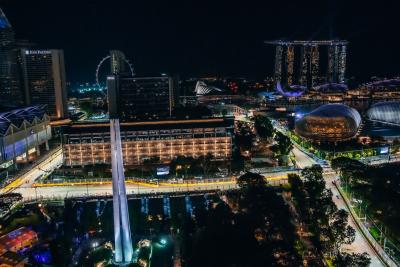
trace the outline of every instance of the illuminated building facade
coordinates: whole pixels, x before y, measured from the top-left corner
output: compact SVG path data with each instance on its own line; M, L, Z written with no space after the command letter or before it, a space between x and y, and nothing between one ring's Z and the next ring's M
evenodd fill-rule
M283 64L282 60L283 46L281 45L276 45L275 58L275 64L274 77L275 81L281 81L282 79L282 62Z
M285 86L290 86L294 84L305 86L308 88L312 88L321 82L340 83L345 82L346 59L347 47L348 42L340 40L306 41L295 41L278 40L274 41L269 41L265 43L276 46L275 55L275 83L279 82ZM328 61L325 69L326 74L320 67L321 50L321 46L328 47L326 52ZM296 49L300 49L300 56L296 56ZM296 71L294 66L299 66L299 69ZM295 61L299 62L297 65Z
M176 96L174 88L174 83L172 78L167 76L151 77L126 77L118 75L110 75L107 79L109 106L109 112L111 117L119 117L123 121L156 120L162 118L167 118L171 117L175 104L175 100Z
M196 158L203 155L211 154L217 160L226 160L231 158L233 127L233 118L214 118L212 119L186 120L163 121L131 122L121 123L121 135L123 156L125 165L141 165L145 159L156 157L163 162L168 162L177 156L188 156ZM63 150L64 152L64 164L68 166L79 166L101 164L110 164L111 160L110 131L108 122L99 124L77 124L65 129Z
M56 119L66 118L68 116L67 103L67 94L64 59L64 55L62 50L33 50L21 49L21 54L25 92L25 101L27 105L47 105L47 111L50 117Z
M294 58L295 54L294 47L295 46L289 45L287 47L286 57L287 75L287 83L288 85L292 85L294 81Z
M319 77L320 73L319 68L319 47L315 45L310 47L311 52L310 50L311 55L310 60L311 80L312 87L319 83Z
M0 105L10 107L16 107L21 106L24 102L23 92L21 88L19 71L18 66L17 53L14 30L2 10L0 8Z
M34 159L44 147L47 151L49 148L48 142L51 138L51 134L50 119L46 114L43 107L36 106L13 110L8 112L0 113L0 168L6 169L7 168L15 163L22 162L26 162L31 159Z
M36 232L30 229L25 227L22 227L10 232L7 234L0 237L0 251L4 250L14 252L18 252L23 250L34 245L38 242L38 237Z
M319 107L306 115L297 121L296 120L295 129L296 133L305 138L313 141L322 142L335 142L347 140L352 138L356 135L361 122L361 115L354 109L342 104L327 104Z

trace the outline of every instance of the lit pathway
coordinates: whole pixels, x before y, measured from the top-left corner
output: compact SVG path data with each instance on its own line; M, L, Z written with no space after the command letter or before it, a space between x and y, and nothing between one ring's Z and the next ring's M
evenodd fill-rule
M380 266L385 266L381 262L375 251L363 235L358 227L354 221L352 216L349 213L349 225L356 230L355 241L350 245L346 245L344 248L345 251L361 253L366 252L370 255L371 261L371 267ZM350 213L343 199L337 189L331 182L337 177L334 175L325 176L327 187L333 192L333 199L338 209L344 209ZM335 197L339 195L339 198Z
M332 174L332 169L324 169L324 173L330 173L328 174L323 174L326 182L326 187L332 191L333 195L333 200L339 209L343 209L349 212L349 225L351 226L356 230L355 241L350 245L345 246L344 249L349 252L361 253L366 252L368 253L371 259L371 267L375 267L384 266L381 262L374 249L372 248L355 223L346 205L341 197L339 199L335 196L340 195L336 187L332 183L333 180L337 178L337 174ZM315 161L305 153L299 149L295 147L293 150L293 154L295 155L297 164L302 168L312 166L310 165L315 164Z

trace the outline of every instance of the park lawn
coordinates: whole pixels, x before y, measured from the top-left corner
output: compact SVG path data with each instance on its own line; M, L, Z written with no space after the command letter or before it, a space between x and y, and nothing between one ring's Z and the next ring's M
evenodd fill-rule
M21 227L36 226L40 224L41 222L41 220L38 214L34 213L32 213L27 216L16 218L12 219L10 223L5 226L5 227L1 229L1 234L4 234L12 231L16 229Z

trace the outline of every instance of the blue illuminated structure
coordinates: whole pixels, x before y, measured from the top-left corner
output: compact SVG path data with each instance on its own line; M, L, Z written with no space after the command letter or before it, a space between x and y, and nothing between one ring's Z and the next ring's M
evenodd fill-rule
M280 82L278 80L276 87L276 91L282 95L286 97L300 97L304 92L306 88L306 87L298 85L289 86L291 87L289 88L293 90L291 91L285 91L282 86Z
M112 184L113 190L113 203L114 225L114 235L115 241L114 258L114 262L119 265L125 265L131 263L134 259L129 219L128 207L126 194L125 179L124 173L122 151L119 119L111 119L110 122L111 148L112 176L113 180Z
M7 18L2 10L0 8L0 29L11 28L11 26Z
M400 102L396 101L389 101L387 102L380 102L373 105L371 107L367 112L367 117L369 120L385 124L400 126Z

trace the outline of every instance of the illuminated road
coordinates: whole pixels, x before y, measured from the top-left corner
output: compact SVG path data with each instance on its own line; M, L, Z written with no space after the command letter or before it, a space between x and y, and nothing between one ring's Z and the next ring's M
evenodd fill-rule
M111 183L106 183L100 184L94 185L61 185L55 186L51 185L42 187L22 186L13 190L16 192L21 193L25 200L45 198L59 198L74 197L111 195L112 191ZM189 183L171 183L163 182L158 185L154 184L134 183L129 180L126 184L127 195L128 194L165 193L210 190L225 190L237 188L236 180L225 180L225 181ZM287 173L276 173L272 174L269 174L267 178L270 184L274 184L285 183L287 180Z
M52 171L58 167L62 164L62 148L58 148L53 151L41 162L37 166L30 170L25 173L11 183L0 190L0 193L4 193L12 191L16 188L21 187L31 187L34 182L37 179L41 176L46 174Z
M316 164L316 161L312 159L312 158L302 151L295 145L294 146L292 152L294 154L296 161L297 167L301 169L312 166L314 164Z
M34 180L49 171L53 170L62 163L62 149L58 150L36 167L23 175L15 181L3 189L2 193L11 191L21 193L25 200L44 198L58 198L62 199L67 197L111 195L112 191L111 184L85 185L67 185L47 187L32 187ZM236 182L232 179L231 181L190 184L176 184L160 183L159 185L143 184L133 184L128 182L126 185L127 194L159 193L197 191L204 190L224 190L237 188ZM356 240L352 245L344 247L346 250L359 253L366 252L370 255L372 261L371 266L383 266L375 252L364 237L351 218L349 218L349 223L356 231ZM335 202L338 207L348 210L342 199L337 199L336 196L340 194L331 182L336 176L329 169L325 169L325 176L327 183L327 187L332 190ZM296 158L296 162L300 168L311 166L316 161L296 147L294 147L293 152ZM286 181L287 172L269 173L267 178L271 184L278 183Z
M351 245L345 245L343 248L344 251L359 253L367 252L371 259L371 267L385 266L381 262L375 251L363 235L361 231L357 226L351 216L349 216L349 225L353 227L356 231L355 240ZM333 195L333 200L336 205L338 209L343 209L349 212L349 211L342 198L341 197L337 198L336 196L341 196L337 189L332 183L333 180L338 179L337 174L330 168L324 168L324 176L326 183L326 187L332 191ZM315 160L299 149L295 146L292 151L296 158L296 162L300 168L308 167L314 164L316 164Z
M380 266L385 266L381 262L375 251L363 235L358 227L355 222L352 216L349 215L349 219L348 224L356 230L355 241L350 245L345 245L343 248L344 251L347 251L361 253L366 252L370 255L371 261L371 267ZM325 177L327 188L331 189L333 195L333 199L338 209L343 209L349 212L349 211L343 199L337 189L331 182L339 178L335 175L325 175ZM339 195L339 198L335 197Z

